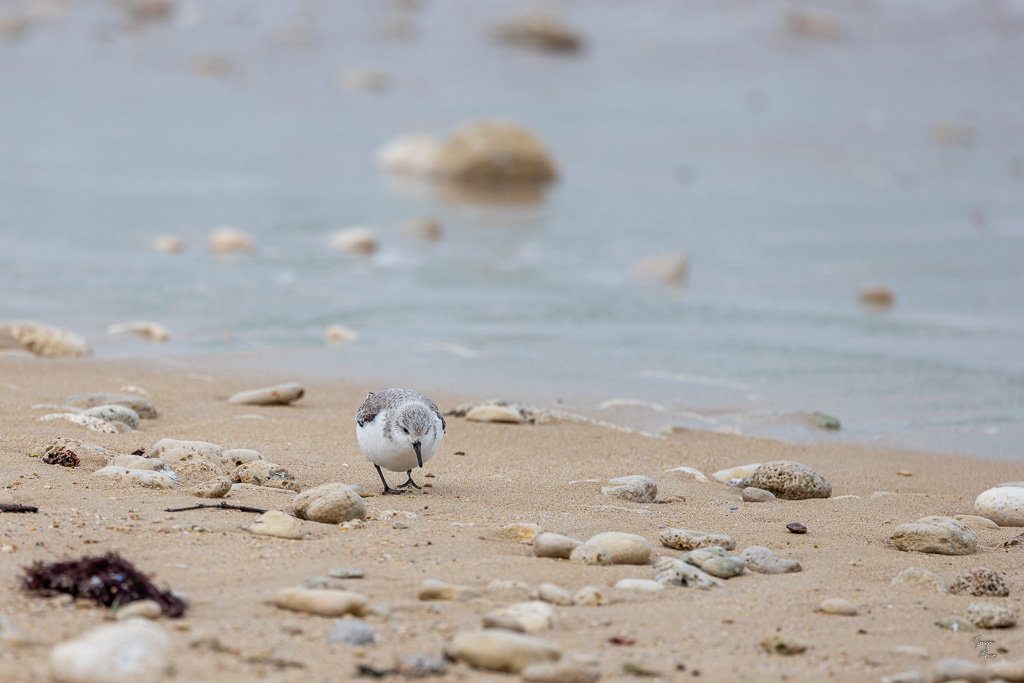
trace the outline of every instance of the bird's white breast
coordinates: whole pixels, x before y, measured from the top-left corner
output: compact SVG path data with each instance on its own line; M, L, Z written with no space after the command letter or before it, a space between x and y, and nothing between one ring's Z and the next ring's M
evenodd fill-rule
M387 422L387 410L377 413L374 419L361 426L357 425L357 439L359 446L370 462L391 471L402 472L417 468L418 464L415 451L407 437L388 438L384 431L384 426ZM434 430L421 439L421 454L422 460L425 464L435 452L443 434L439 419Z

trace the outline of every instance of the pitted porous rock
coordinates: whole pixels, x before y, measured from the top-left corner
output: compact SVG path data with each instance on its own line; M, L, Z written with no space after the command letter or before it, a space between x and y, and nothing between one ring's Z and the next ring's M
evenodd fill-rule
M714 534L693 530L670 528L660 532L659 539L663 546L679 550L685 551L714 546L720 546L727 550L734 550L736 546L735 540L725 534Z
M1009 587L999 574L985 567L976 567L959 574L953 581L949 587L949 593L963 595L1005 597L1011 593Z
M977 551L978 541L976 533L960 521L948 517L930 516L919 519L916 523L902 524L894 531L890 538L893 546L900 550L951 555L963 555L972 554Z
M267 461L257 460L242 465L235 469L231 476L232 481L236 483L246 483L264 487L285 489L299 492L302 488L294 479L290 472L281 466Z
M738 484L739 488L755 487L772 493L779 498L794 500L817 498L829 498L833 490L829 481L809 467L800 463L789 461L775 461L760 465L750 476L743 479Z

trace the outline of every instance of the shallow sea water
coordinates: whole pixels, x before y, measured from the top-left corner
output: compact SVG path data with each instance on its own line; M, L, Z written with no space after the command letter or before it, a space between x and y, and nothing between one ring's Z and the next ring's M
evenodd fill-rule
M1019 3L747 2L565 2L545 4L586 37L587 48L578 56L552 56L496 44L489 27L520 12L521 2L346 3L178 2L171 19L133 27L109 2L71 2L61 18L36 16L21 40L0 40L0 321L32 317L86 334L99 356L219 354L210 366L356 379L558 406L648 430L671 425L741 431L803 441L835 439L1024 459L1024 86L1024 6ZM396 135L421 131L443 137L463 121L496 115L522 122L548 144L562 176L539 202L499 205L458 201L388 178L374 167L374 151ZM631 271L640 259L677 250L689 254L691 276L680 291L637 281ZM366 261L333 253L326 246L331 232L358 223L377 227L382 249ZM254 256L226 261L208 254L204 240L222 223L247 230L259 246ZM787 13L814 6L840 23L840 39L799 36L787 29ZM382 68L391 81L383 92L346 91L333 83L340 67ZM172 342L160 345L105 333L107 324L154 319L170 327ZM425 246L398 234L403 220L434 215L446 231L440 243ZM892 310L874 311L857 304L857 291L876 283L897 294ZM937 122L970 132L968 144L937 144L928 133ZM329 348L322 337L328 324L344 324L361 335L352 343ZM187 245L180 255L158 254L151 245L158 234L177 234ZM842 420L840 432L818 430L801 416L819 410ZM200 75L190 66L209 56L222 59L220 75ZM7 12L28 12L28 2L4 2Z

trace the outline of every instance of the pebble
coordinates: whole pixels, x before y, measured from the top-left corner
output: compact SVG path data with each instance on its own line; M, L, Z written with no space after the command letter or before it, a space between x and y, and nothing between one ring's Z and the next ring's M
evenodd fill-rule
M695 468L687 466L681 466L673 469L666 470L666 473L679 472L687 475L694 479L700 483L710 483L708 477Z
M519 626L515 630L527 633L534 633L551 629L554 624L554 609L545 601L530 601L513 604L495 611L490 615L484 616L484 625L488 626L488 616L494 616L512 621Z
M761 466L761 463L753 463L751 464L738 466L718 471L712 474L712 478L723 483L727 483L747 477L753 474L756 469Z
M696 566L702 571L716 577L726 579L739 575L746 568L743 560L733 556L720 546L711 546L686 552L680 559L684 562Z
M451 645L456 658L475 668L511 673L518 673L532 664L558 661L561 657L561 651L557 645L548 640L498 629L486 629L480 631L459 633L454 638Z
M762 546L751 546L744 550L740 556L745 563L747 568L754 572L766 574L776 574L800 572L803 568L799 561L776 556L772 550Z
M528 49L559 54L579 52L584 46L584 41L581 35L555 16L539 10L533 10L519 17L501 23L495 27L494 35L497 40Z
M224 461L223 450L219 445L201 441L189 441L170 439L161 439L154 444L149 453L149 458L156 458L169 463L182 463L196 461L203 461L214 465L218 470L222 470Z
M131 322L114 324L107 326L107 333L113 335L127 333L131 333L159 343L167 343L170 339L170 334L168 328L161 323L149 321L135 321Z
M732 537L722 534L714 534L693 530L671 528L660 531L659 536L660 542L666 547L684 551L713 546L720 546L728 550L735 550L736 544Z
M226 449L221 451L221 467L227 471L231 471L241 465L258 460L265 461L265 457L257 451L250 449Z
M872 286L861 289L858 294L858 299L861 304L880 307L891 307L895 299L893 292L889 289L883 286Z
M744 487L751 486L769 491L779 498L794 500L831 497L832 486L826 479L809 467L800 463L789 461L773 461L759 466L750 476L743 479L740 485Z
M115 613L116 620L121 621L133 618L158 619L162 614L162 609L159 603L153 600L137 600L126 604L120 607Z
M939 576L932 572L915 567L909 567L898 574L891 582L892 585L906 585L930 589L943 593L947 592L945 581Z
M328 524L337 524L354 519L363 519L366 515L365 505L359 494L347 485L340 483L328 483L302 492L295 496L292 505L293 513L297 518Z
M119 467L127 469L134 469L156 471L160 471L169 474L173 474L173 470L165 463L158 459L131 454L121 454L111 459L108 463L109 466Z
M0 323L0 347L6 346L5 342L10 341L23 349L42 357L83 357L91 355L92 351L84 337L70 331L35 321L14 321L16 322Z
M975 627L988 629L997 628L1007 628L1015 626L1017 622L1017 614L1011 610L991 603L973 602L968 606L967 618Z
M511 523L500 527L505 532L511 535L519 540L519 542L528 544L532 543L537 536L543 533L543 529L540 525L532 523Z
M749 486L743 489L741 493L742 500L746 502L769 502L777 499L775 495L769 491L755 487Z
M446 583L442 581L434 579L427 579L421 585L417 592L418 599L426 601L432 600L449 601L467 601L477 598L481 596L480 592L470 587Z
M997 530L1001 527L989 518L973 515L955 515L954 519L962 522L969 527L976 531L981 530Z
M299 521L279 510L271 510L257 517L248 529L253 534L292 539L302 539L305 535Z
M689 269L689 260L685 253L679 252L675 252L646 258L636 263L633 268L634 277L651 282L667 285L679 285L686 281Z
M338 231L332 234L329 241L330 248L337 252L368 256L377 251L379 245L376 230L368 226L353 226Z
M787 634L782 633L778 633L765 638L761 642L761 647L770 654L791 655L799 654L806 651L807 645L803 642Z
M113 404L108 404L87 409L84 414L93 417L109 422L120 422L125 424L131 429L137 429L140 425L140 416L133 410L125 406Z
M561 662L554 664L537 664L531 665L522 670L521 675L522 680L528 683L595 683L600 677L600 670L594 667L589 667L578 664L566 662Z
M232 485L230 478L222 476L196 485L190 488L190 491L194 496L204 498L223 498L231 491Z
M614 587L620 590L626 590L642 592L660 592L665 590L665 584L654 580L644 579L627 578L619 580Z
M114 466L108 466L91 473L95 477L105 477L116 481L132 483L146 488L163 489L169 489L179 486L179 481L175 475L151 470L131 469Z
M517 410L511 407L496 405L481 405L473 408L466 413L465 418L470 421L481 422L497 423L520 424L524 422L522 414Z
M377 151L375 157L378 167L389 172L412 176L422 176L429 175L436 166L436 162L441 150L441 143L431 136L424 134L410 134L389 141Z
M339 590L324 590L300 588L286 588L274 595L269 602L276 607L300 612L332 617L339 617L348 614L360 614L367 605L368 601L363 595L349 591Z
M971 632L975 631L975 627L969 621L957 616L947 616L934 623L941 628L955 632Z
M988 663L987 667L992 678L998 679L1012 683L1020 683L1024 682L1024 660L1011 660L1000 658Z
M804 534L808 531L804 524L797 522L793 522L786 525L787 530L794 534Z
M332 576L313 575L303 579L301 587L310 589L325 590L347 590L343 580Z
M585 544L574 547L569 557L570 562L587 565L598 566L609 566L613 564L610 553L604 547Z
M233 395L228 399L229 403L251 405L287 405L303 397L305 393L304 387L297 383L287 383L279 385L240 392Z
M855 616L858 611L856 605L846 599L838 598L831 598L821 601L817 609L822 613L846 616Z
M658 573L655 579L659 583L681 586L708 589L725 584L721 580L706 573L697 567L676 558L663 557L652 566Z
M533 540L533 552L536 557L547 557L568 559L576 547L582 545L581 541L562 535L548 532L544 532L536 536Z
M171 639L162 627L145 620L133 619L125 622L99 626L74 639L55 646L50 652L49 661L52 679L57 683L156 683L167 679L174 650Z
M947 658L935 662L933 666L933 683L945 683L949 681L966 681L970 683L986 683L990 677L988 669L983 665L979 663L957 658Z
M325 327L324 338L329 343L342 343L356 340L359 336L357 332L343 325L337 324L332 324Z
M329 570L328 574L332 577L342 579L353 579L364 578L365 574L364 570L359 569L339 568Z
M374 629L368 624L360 619L350 617L335 621L327 635L328 644L344 643L349 645L358 646L371 644L375 637Z
M978 495L974 505L974 510L977 515L988 519L1000 526L1011 527L1019 527L1024 526L1024 486L1000 486L985 491Z
M141 396L129 393L89 393L70 396L64 399L64 404L79 408L86 409L104 405L119 405L127 407L134 411L142 419L154 419L158 416L156 409L152 403Z
M569 606L573 604L573 598L566 590L555 584L551 583L542 583L538 588L538 597L542 600L546 602L561 606Z
M899 525L890 538L893 544L898 550L951 555L964 555L976 552L978 544L977 534L961 522L949 517L932 516L923 518L914 523Z
M595 587L587 585L579 589L573 596L574 604L585 606L601 606L607 604L607 599L601 591Z
M154 247L157 251L168 254L176 254L184 251L184 242L180 237L169 235L158 235L154 241Z
M596 535L589 539L585 545L603 547L608 553L613 564L645 565L650 563L652 552L652 547L649 541L640 535L617 532L604 532Z
M546 148L528 129L508 121L498 120L489 120L468 123L460 127L440 150L431 171L435 177L452 182L474 185L527 184L541 185L554 180L556 173L554 164Z
M236 468L231 475L232 481L238 483L247 483L263 487L284 489L298 492L302 489L287 470L279 465L265 461L252 461Z
M130 427L121 422L112 422L96 417L78 413L52 413L40 417L39 421L50 421L60 419L79 425L100 433L111 434L118 434L130 431Z
M628 501L639 503L652 503L656 501L658 491L656 482L648 477L640 475L632 475L609 480L608 485L601 488L602 494Z
M1005 597L1011 593L1009 587L999 574L987 568L977 567L961 572L952 582L949 587L949 593L959 595Z
M251 236L247 233L234 227L225 225L215 228L211 233L208 239L208 248L212 253L221 255L247 253L255 252L255 244Z

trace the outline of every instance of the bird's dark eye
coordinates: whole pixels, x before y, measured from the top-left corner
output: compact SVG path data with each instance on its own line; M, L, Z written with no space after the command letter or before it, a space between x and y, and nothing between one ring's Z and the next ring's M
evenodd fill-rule
M403 431L405 434L409 434L409 432L407 428L403 427Z

